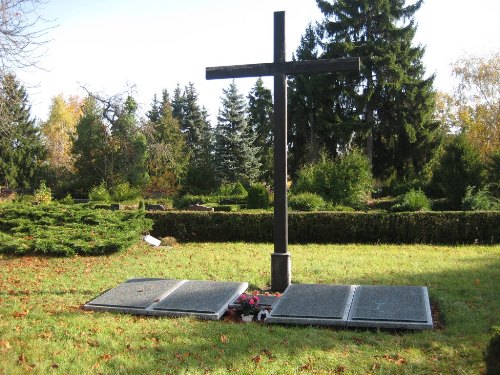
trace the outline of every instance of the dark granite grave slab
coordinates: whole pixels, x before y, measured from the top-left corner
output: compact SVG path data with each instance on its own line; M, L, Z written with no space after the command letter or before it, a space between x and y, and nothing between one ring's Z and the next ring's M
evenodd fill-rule
M202 281L194 281L188 280L159 302L148 308L151 315L184 316L195 316L204 319L219 320L227 310L229 303L244 292L248 288L248 283L232 282Z
M149 278L145 279L131 279L104 293L84 305L84 309L100 311L110 311L127 313L148 314L147 308L156 301L160 300L184 283L186 280L160 279L154 279Z
M275 304L267 321L269 323L301 324L310 325L345 326L347 319L355 287L347 285L311 284L291 284L285 291L279 300Z
M388 328L411 329L431 329L433 325L427 288L419 286L363 286L357 286L353 300L347 323L348 327L373 327Z

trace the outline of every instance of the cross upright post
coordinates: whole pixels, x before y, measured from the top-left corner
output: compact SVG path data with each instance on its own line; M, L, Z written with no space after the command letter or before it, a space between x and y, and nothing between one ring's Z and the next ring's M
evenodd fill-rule
M274 190L275 194L274 213L274 252L271 256L271 287L273 291L283 292L291 282L291 262L288 250L288 214L287 189L287 74L339 72L359 70L360 64L359 58L349 58L291 62L286 62L285 23L285 11L274 12L274 63L240 65L234 66L210 67L206 68L206 79L218 79L251 77L274 76Z

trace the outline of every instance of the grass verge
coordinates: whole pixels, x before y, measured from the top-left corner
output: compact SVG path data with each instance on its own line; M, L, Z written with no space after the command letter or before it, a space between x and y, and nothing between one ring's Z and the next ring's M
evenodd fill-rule
M129 278L138 277L157 277L189 279L247 281L254 290L267 290L269 285L271 244L217 243L185 244L168 249L136 245L125 251L111 255L62 258L0 256L0 374L46 373L181 374L291 374L295 373L404 374L450 373L477 374L485 368L482 356L490 336L490 326L500 325L500 245L492 247L329 245L290 246L293 268L293 283L307 283L425 285L429 287L431 300L438 306L445 322L445 328L421 332L402 332L273 326L195 320L190 318L150 318L81 311L80 305Z

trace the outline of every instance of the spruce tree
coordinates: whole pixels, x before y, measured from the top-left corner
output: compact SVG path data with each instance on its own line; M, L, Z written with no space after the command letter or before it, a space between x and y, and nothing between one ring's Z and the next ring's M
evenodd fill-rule
M148 170L151 177L150 190L157 192L162 192L171 194L177 192L181 180L185 174L189 159L189 154L186 148L185 137L181 131L179 121L173 117L172 108L168 94L164 89L161 102L157 100L155 95L151 109L147 115L149 120L145 127L144 132L148 142Z
M96 186L103 182L110 188L114 180L114 155L112 152L110 134L102 119L102 110L95 99L88 97L84 102L82 109L82 115L77 124L76 130L76 134L72 150L75 160L74 165L77 171L78 181L77 183L78 187L76 194L85 197L92 187Z
M32 187L36 184L35 175L39 170L42 162L45 156L45 150L43 146L39 129L35 124L35 120L31 118L30 107L27 94L25 88L19 83L14 74L9 73L2 76L0 84L0 107L2 111L2 117L3 123L0 132L0 184L10 187L27 189Z
M219 111L218 120L215 132L215 171L219 182L255 181L259 173L258 148L254 146L255 136L247 123L246 114L247 109L244 97L238 91L236 84L233 81L228 88L223 90L222 107Z
M273 170L274 172L273 159L273 102L271 90L264 87L263 80L259 77L248 96L248 125L255 136L254 146L259 150L257 156L261 165L259 169L259 174L258 179L261 181L271 185L273 181Z
M199 103L198 94L192 82L185 88L184 93L180 94L177 90L174 94L174 102L178 102L182 104L182 111L178 107L176 112L182 112L181 128L186 137L187 148L191 156L187 173L184 183L184 187L187 191L195 193L207 193L213 190L215 186L215 180L212 149L213 147L213 136L207 112L204 107L200 107ZM175 114L176 109L174 105L174 117L179 118Z
M350 129L353 139L360 145L365 146L366 152L373 164L374 175L380 179L396 179L401 182L416 178L433 155L441 139L437 124L432 117L434 107L433 76L426 78L422 60L425 48L411 45L416 29L413 16L422 4L422 0L409 5L400 0L376 0L368 2L364 0L341 1L337 0L317 0L317 4L325 17L318 31L321 37L321 58L334 58L359 56L362 61L361 73L329 75L325 87L334 102L326 103L327 107L317 110L333 113L332 123L343 123Z
M115 112L116 118L111 124L111 132L113 140L113 149L115 164L116 175L119 179L113 183L115 184L123 182L128 182L135 187L142 187L148 182L149 178L147 171L147 142L145 136L138 131L138 122L136 113L138 106L136 101L129 95L125 101Z

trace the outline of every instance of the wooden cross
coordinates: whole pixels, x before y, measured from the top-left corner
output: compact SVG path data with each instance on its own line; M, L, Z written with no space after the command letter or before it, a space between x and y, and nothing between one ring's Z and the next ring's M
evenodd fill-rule
M360 58L349 58L307 61L286 62L285 35L285 12L274 12L274 62L270 63L215 67L206 67L206 80L251 77L274 76L274 195L275 199L274 208L274 252L271 256L271 287L273 291L283 292L291 282L291 266L290 255L287 250L288 242L287 165L287 83L286 76L291 74L354 71L360 71Z

